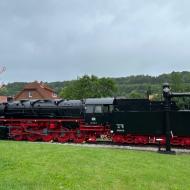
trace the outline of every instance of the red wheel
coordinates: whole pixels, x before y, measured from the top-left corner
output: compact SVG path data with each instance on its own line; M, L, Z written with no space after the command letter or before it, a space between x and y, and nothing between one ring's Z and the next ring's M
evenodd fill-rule
M127 136L125 140L126 143L131 144L135 143L134 138L133 136Z
M63 143L67 142L69 139L69 137L65 136L61 136L57 137L58 142Z
M85 142L85 138L83 137L75 137L74 140L75 143L81 143Z
M28 134L27 136L27 140L33 142L38 140L39 138L37 135L33 134Z
M51 141L52 139L53 141L53 136L51 135L44 135L40 138L42 138L42 141L47 142Z
M69 129L68 128L64 128L61 130L61 134L58 136L57 137L58 142L64 143L68 141L70 138Z
M115 143L124 143L124 139L123 135L115 134L114 136L113 134L112 141Z
M76 143L83 143L85 140L85 138L83 134L82 135L80 130L76 130L76 133L73 140L75 144Z
M13 138L16 136L22 136L23 134L23 130L18 128L11 128L10 131L10 136L13 136Z
M21 135L17 135L13 137L14 140L19 141L23 140L23 136Z

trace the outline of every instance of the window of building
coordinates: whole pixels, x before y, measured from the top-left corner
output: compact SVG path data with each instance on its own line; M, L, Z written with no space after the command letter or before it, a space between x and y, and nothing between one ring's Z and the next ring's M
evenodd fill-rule
M54 92L52 92L52 97L57 97L57 94Z
M32 96L32 92L30 90L28 93L28 97L31 98Z

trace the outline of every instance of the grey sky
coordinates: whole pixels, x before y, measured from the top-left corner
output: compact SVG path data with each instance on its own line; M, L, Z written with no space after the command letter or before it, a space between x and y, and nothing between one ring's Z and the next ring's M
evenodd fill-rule
M7 69L5 73L0 76L0 80L5 82L20 81L31 81L35 80L52 81L75 79L84 74L94 74L98 76L108 76L112 77L145 74L156 75L173 71L190 70L190 12L189 10L190 4L189 0L107 0L0 0L0 65L4 65Z

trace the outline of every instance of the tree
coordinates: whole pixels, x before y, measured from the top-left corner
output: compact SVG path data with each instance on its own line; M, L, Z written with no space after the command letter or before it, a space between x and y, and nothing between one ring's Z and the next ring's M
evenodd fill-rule
M0 88L0 96L3 96L8 95L8 91L6 87L4 86Z
M152 91L151 86L148 86L147 93L146 94L148 99L149 97L152 93Z
M171 75L171 88L173 92L179 92L183 91L183 83L181 74L177 72L172 72Z
M99 78L93 75L92 76L84 75L83 77L79 78L63 88L60 94L61 97L68 99L78 99L91 98L95 98L104 97L113 96L113 93L116 92L116 86L113 80L112 80L108 78Z
M135 99L139 99L144 98L142 94L134 90L135 91L133 91L129 94L129 98Z

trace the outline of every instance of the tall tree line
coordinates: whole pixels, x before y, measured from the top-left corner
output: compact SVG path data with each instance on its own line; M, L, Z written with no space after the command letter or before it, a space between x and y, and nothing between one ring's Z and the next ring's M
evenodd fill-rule
M165 82L169 82L173 91L179 92L184 91L190 91L190 72L185 71L183 72L173 72L169 74L163 74L156 77L155 76L141 75L125 77L115 78L99 78L95 76L87 76L87 75L80 77L76 80L59 82L61 81L46 83L55 90L59 95L71 98L77 97L79 98L83 97L116 96L125 96L131 98L143 98L147 97L147 94L152 94L156 97L160 98L162 93L162 84ZM13 96L22 90L26 82L15 82L4 85L4 87L0 89L0 95L4 95ZM79 89L83 89L83 93L79 93Z

